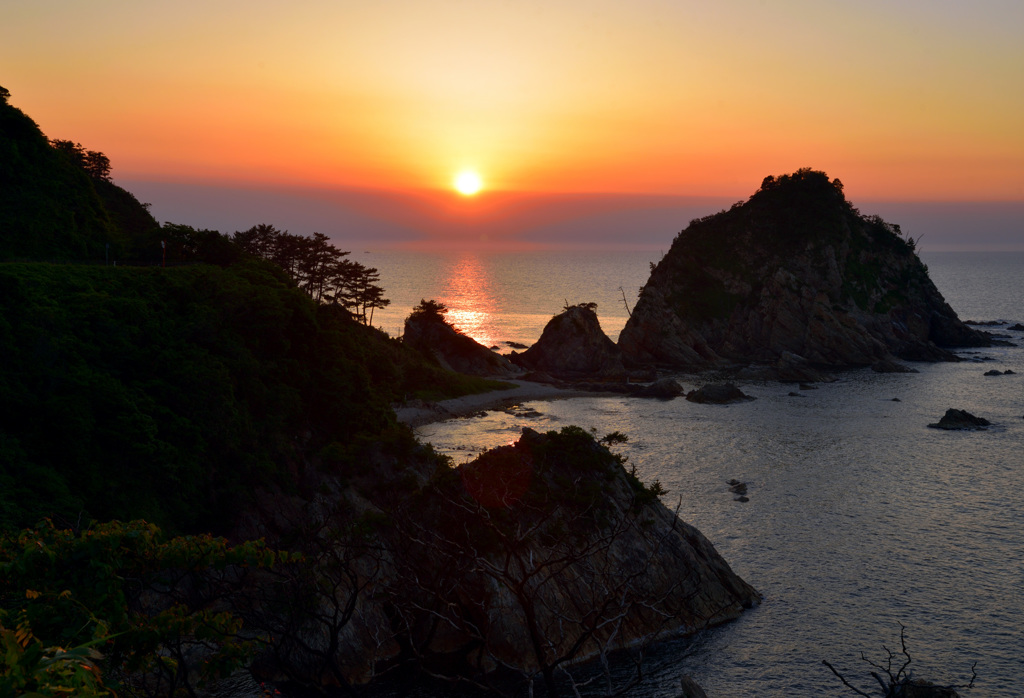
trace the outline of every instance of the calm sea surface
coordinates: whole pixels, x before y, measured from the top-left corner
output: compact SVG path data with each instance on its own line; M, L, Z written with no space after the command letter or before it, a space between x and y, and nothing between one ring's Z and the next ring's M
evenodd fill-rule
M839 381L790 397L791 386L760 382L741 386L758 400L741 405L713 406L612 397L529 403L542 416L525 418L504 411L422 427L419 436L462 461L483 449L514 440L523 426L546 430L573 423L604 434L617 429L631 437L623 449L645 481L659 480L669 493L663 500L710 538L734 569L764 594L764 603L737 621L691 640L664 643L651 658L647 682L628 694L634 698L676 696L679 675L691 673L711 696L852 696L820 662L827 659L866 693L875 690L860 652L884 664L882 645L897 647L902 622L916 675L946 683L965 683L976 660L979 678L970 696L1022 696L1024 688L1024 348L998 348L964 351L964 363L918 364L919 374L879 375L866 370L842 374ZM393 305L373 321L397 336L404 316L423 297L448 304L454 324L488 345L511 341L532 343L565 302L596 301L604 329L614 340L626 320L621 287L631 308L658 253L542 253L520 254L366 254L353 257L378 268ZM1024 322L1024 253L923 253L937 287L962 319ZM987 432L966 433L927 429L950 407L965 409L996 424ZM750 502L735 503L725 484L732 477L748 482ZM678 377L688 390L702 382L698 376ZM983 377L990 368L1014 370L1014 375ZM997 330L1011 335L1023 347L1024 333Z

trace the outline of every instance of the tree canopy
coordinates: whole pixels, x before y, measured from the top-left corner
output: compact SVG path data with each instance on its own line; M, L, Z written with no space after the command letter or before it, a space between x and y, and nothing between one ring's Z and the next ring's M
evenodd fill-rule
M51 139L50 143L55 149L64 154L76 165L83 169L87 174L95 179L110 181L111 164L109 158L101 152L88 150L80 143L76 143L69 140Z
M242 251L273 262L282 268L310 298L319 303L340 305L364 324L372 324L373 309L383 308L390 304L390 300L384 297L384 290L379 284L379 270L345 258L351 253L336 248L327 236L317 232L308 237L287 233L267 224L259 224L245 231L236 232L231 239Z

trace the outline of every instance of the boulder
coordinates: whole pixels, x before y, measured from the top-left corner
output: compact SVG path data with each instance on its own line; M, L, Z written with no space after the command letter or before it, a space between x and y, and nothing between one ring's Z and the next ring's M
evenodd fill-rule
M698 683L689 675L684 675L681 679L681 687L682 691L679 698L708 698L706 693Z
M683 388L676 380L669 378L664 378L645 386L641 386L634 388L631 394L635 397L666 399L672 399L685 393Z
M437 304L428 306L425 302L426 311L415 310L405 322L403 343L434 359L444 368L464 374L500 378L514 375L520 372L511 361L473 340L448 323L443 316L444 308ZM441 312L434 309L441 308Z
M545 327L539 340L524 352L510 357L518 364L529 370L542 371L563 379L599 378L624 380L626 374L618 347L603 333L592 302L573 306L566 306L563 312L552 318Z
M747 395L734 385L730 383L722 384L709 384L690 392L686 396L686 400L702 404L727 404L754 400L755 398Z
M1018 323L1015 324L1007 328L1008 330L1019 331L1024 331L1024 324Z
M999 376L1003 375L1003 372L995 369L994 369L987 371L982 375L987 376Z
M937 424L929 424L928 427L933 428L949 430L983 430L992 424L986 419L975 416L963 410L949 408Z
M815 170L803 170L779 178L768 177L749 200L717 214L695 220L676 237L667 255L655 266L618 341L627 365L656 364L691 370L755 364L781 380L815 380L802 372L875 365L895 357L906 360L959 360L948 347L991 345L992 339L962 323L933 284L911 241L897 227L875 216L862 216L844 197L841 183Z

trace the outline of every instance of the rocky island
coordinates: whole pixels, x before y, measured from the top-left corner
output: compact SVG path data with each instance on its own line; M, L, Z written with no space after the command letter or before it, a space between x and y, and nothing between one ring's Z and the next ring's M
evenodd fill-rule
M992 339L962 323L935 287L915 250L915 241L901 235L900 227L861 213L846 200L841 182L819 171L804 168L792 174L765 178L758 192L728 210L692 221L675 239L667 255L655 266L617 343L627 363L697 370L752 365L763 369L759 377L806 378L809 370L881 365L891 371L894 358L913 361L956 360L949 347L990 346Z

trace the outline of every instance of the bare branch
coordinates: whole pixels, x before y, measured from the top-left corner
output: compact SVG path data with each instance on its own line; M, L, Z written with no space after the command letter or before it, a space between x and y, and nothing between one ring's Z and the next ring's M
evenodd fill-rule
M841 674L826 660L822 660L822 663L830 669L842 682L846 686L858 694L867 698L871 698L870 694L865 693L850 684L845 677Z

